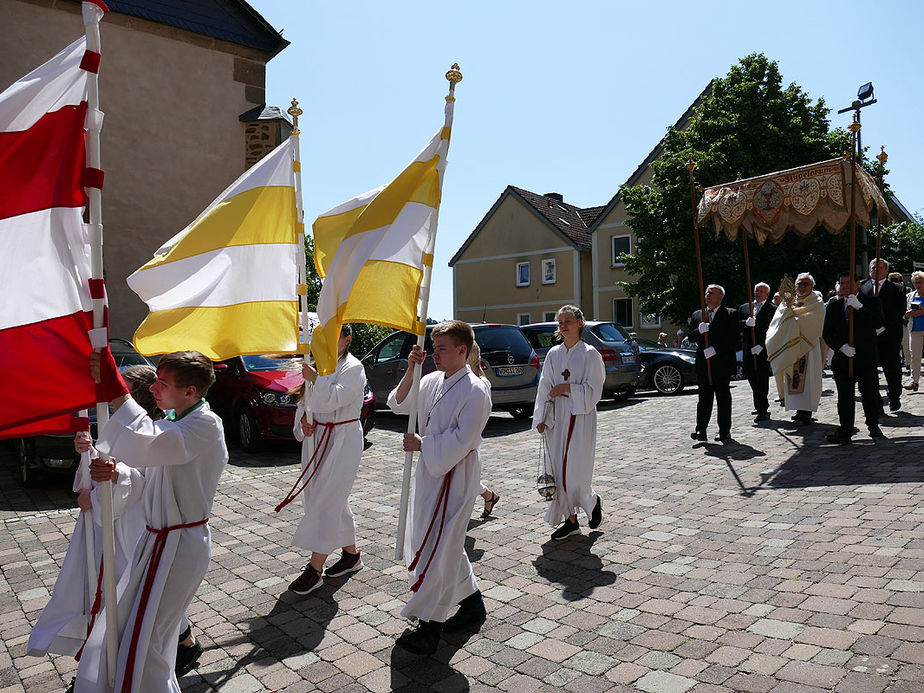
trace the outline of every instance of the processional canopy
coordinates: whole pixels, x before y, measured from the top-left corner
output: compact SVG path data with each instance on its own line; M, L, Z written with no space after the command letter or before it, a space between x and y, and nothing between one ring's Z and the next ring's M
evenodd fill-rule
M721 231L732 241L736 240L739 228L762 244L769 238L778 243L790 229L805 237L820 225L832 234L842 231L850 222L850 159L839 158L714 186L706 189L697 209L697 226L713 219L717 237ZM857 195L856 200L856 223L869 228L871 211L875 205L883 222L890 217L886 203L871 176L860 167L856 166Z

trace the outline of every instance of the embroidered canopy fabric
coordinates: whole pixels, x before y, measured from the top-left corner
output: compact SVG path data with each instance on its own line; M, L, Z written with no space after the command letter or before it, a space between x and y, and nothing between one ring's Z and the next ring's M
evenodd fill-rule
M705 190L697 211L697 226L712 218L717 234L724 232L730 240L735 241L740 228L763 244L768 237L777 243L790 230L807 237L817 226L822 226L831 233L838 233L846 227L850 220L850 161L845 157L710 187ZM885 201L872 178L865 170L856 166L858 189L856 209L856 223L867 228L870 224L870 213L875 204L884 221L890 217Z

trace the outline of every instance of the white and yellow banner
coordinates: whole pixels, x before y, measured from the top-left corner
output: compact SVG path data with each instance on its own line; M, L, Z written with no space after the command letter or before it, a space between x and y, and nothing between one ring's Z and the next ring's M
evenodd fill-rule
M304 262L304 249L297 244L295 183L293 169L295 137L289 138L227 188L196 220L162 246L151 260L128 278L128 284L148 305L150 313L133 336L137 350L148 355L195 349L216 361L242 354L298 351L298 262Z

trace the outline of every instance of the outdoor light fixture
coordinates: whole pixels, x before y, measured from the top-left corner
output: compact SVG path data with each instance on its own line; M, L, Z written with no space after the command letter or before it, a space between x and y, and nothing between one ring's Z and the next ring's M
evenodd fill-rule
M874 93L874 90L872 82L869 82L859 87L857 98L862 102L872 98Z

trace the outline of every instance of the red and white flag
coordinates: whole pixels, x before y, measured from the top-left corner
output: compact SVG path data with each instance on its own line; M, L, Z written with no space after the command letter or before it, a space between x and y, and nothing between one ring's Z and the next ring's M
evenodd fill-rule
M88 73L98 70L99 54L86 49L86 37L82 37L44 64L0 93L0 308L0 380L4 392L0 400L0 439L34 433L72 431L72 413L108 399L109 393L98 391L89 374L93 297L104 298L102 281L91 282L89 245L91 229L84 222L85 186L102 187L102 171L87 168L85 146L86 128L100 128L103 114L87 110ZM93 341L106 343L106 335L96 331Z

